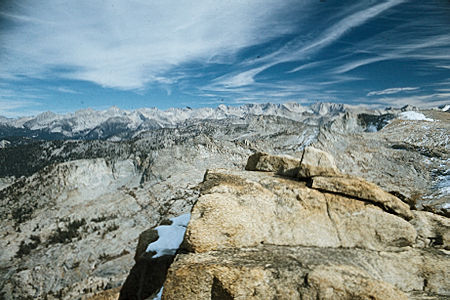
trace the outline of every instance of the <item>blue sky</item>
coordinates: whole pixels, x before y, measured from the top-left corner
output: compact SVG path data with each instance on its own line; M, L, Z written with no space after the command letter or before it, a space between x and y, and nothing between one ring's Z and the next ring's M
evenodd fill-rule
M427 107L450 103L450 2L446 0L388 0L384 1L300 0L197 1L97 0L39 0L2 0L0 6L0 115L13 116L36 114L43 111L67 112L85 108L104 109L113 105L125 109L144 107L191 107L216 106L222 103L232 105L250 103L294 101L307 104L319 101L380 106L401 106L409 104Z

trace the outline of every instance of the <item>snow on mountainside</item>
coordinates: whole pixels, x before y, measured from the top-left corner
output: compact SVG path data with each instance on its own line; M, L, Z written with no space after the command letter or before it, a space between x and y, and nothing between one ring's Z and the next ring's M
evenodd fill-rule
M118 133L135 131L139 132L151 129L173 127L187 120L200 119L221 119L233 117L242 118L248 115L275 115L299 121L312 115L321 116L327 115L331 116L340 114L347 110L347 106L342 104L324 103L318 103L306 108L298 103L268 104L252 104L240 106L232 106L220 105L216 108L201 108L197 109L183 108L172 108L163 111L156 108L145 108L129 111L113 107L103 111L97 111L90 109L80 110L73 113L63 114L56 114L52 112L45 112L33 117L14 119L0 117L0 126L5 126L35 131L42 130L50 133L61 134L67 137L80 138L107 138Z
M62 135L69 138L105 139L118 134L123 138L126 131L128 137L133 137L143 131L160 128L174 127L188 120L212 119L217 120L228 118L243 118L249 115L269 115L278 116L298 121L304 121L312 117L334 117L348 112L361 113L369 113L379 115L388 112L379 110L370 110L343 104L331 103L316 103L309 106L304 106L294 102L279 104L266 103L262 104L250 104L239 106L227 106L222 104L215 108L200 108L196 109L186 108L172 108L165 110L154 108L145 108L129 111L114 107L101 111L96 111L89 108L66 114L58 114L51 112L44 112L34 117L12 118L0 117L0 127L13 129L28 130L34 133L39 131L54 134ZM407 108L396 110L389 109L389 113L393 111L399 113ZM0 131L0 136L8 136Z

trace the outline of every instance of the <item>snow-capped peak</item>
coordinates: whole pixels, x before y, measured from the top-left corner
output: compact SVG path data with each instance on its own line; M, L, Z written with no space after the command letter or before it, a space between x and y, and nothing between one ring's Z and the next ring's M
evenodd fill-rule
M45 112L33 117L17 119L0 118L0 122L5 125L18 128L25 128L31 130L42 130L46 132L62 134L68 137L78 137L91 136L95 138L105 138L105 131L110 136L114 135L117 130L139 131L164 127L172 127L191 119L221 119L231 117L243 118L248 115L271 115L283 117L299 121L313 114L321 116L328 114L332 116L344 112L346 108L342 104L324 103L316 103L309 108L296 103L276 104L269 103L259 104L250 104L239 106L229 106L221 104L216 108L172 108L165 110L154 108L143 108L131 111L123 110L113 106L106 110L98 111L89 108L66 114L56 114L52 112Z

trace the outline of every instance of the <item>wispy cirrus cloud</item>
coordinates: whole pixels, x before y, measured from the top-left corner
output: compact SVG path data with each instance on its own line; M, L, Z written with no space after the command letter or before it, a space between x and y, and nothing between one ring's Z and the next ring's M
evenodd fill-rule
M266 69L266 65L261 67L242 72L236 75L230 74L232 75L225 75L215 79L214 82L227 88L230 88L246 86L251 84L255 82L254 77L257 74Z
M450 37L447 33L449 7L440 2L397 0L363 0L354 2L299 0L276 1L272 0L230 1L199 0L194 2L186 0L150 1L137 0L79 1L62 0L58 2L14 0L6 12L0 7L0 84L7 83L17 92L24 86L35 86L41 88L34 95L54 97L43 101L65 110L70 104L97 106L93 101L119 106L127 101L119 100L130 95L142 105L157 105L176 106L187 101L213 103L234 103L238 101L286 101L303 99L369 103L397 96L415 97L415 101L433 101L441 91L449 87ZM31 93L8 97L10 101L33 101ZM98 100L90 100L92 94Z
M81 92L75 90L70 88L64 87L57 87L53 89L55 90L62 93L73 94L81 94Z
M336 74L342 74L373 63L389 60L419 60L436 61L438 65L444 60L450 60L450 54L448 54L448 48L450 44L450 36L443 34L439 34L431 37L427 37L420 40L414 39L410 37L405 37L395 42L386 43L385 40L388 40L387 35L382 35L383 37L369 39L363 43L359 47L364 47L364 44L370 44L370 46L366 47L366 51L376 56L367 58L362 59L356 58L345 62L339 66L332 69L332 72ZM446 66L436 65L439 68L446 68Z
M432 93L434 94L420 95L413 95L405 97L385 97L374 100L375 103L378 103L383 106L389 105L390 106L394 106L398 107L406 105L412 105L423 108L432 108L449 103L450 93Z
M0 95L0 116L10 117L25 116L35 115L42 110L37 109L41 105L39 102L30 100L13 100L9 99L5 100Z
M297 51L297 55L302 55L307 52L314 50L316 51L325 47L329 45L334 42L341 37L346 33L353 28L360 26L375 17L387 10L406 1L404 0L391 0L386 2L375 5L358 12L354 13L349 16L344 18L340 21L333 25L330 29L326 30L323 34Z
M0 116L12 117L34 115L41 112L42 102L45 98L45 93L41 90L33 88L24 87L17 89L7 84L0 84Z
M363 66L374 63L383 61L386 60L393 59L397 56L389 55L385 55L376 57L371 58L361 59L356 59L346 62L343 64L333 69L332 70L333 73L338 74L342 74L356 69Z
M102 86L127 90L144 88L147 83L173 83L173 79L168 72L177 66L194 61L205 61L222 56L228 56L244 48L267 41L278 35L289 33L293 29L291 20L281 21L279 16L289 12L295 1L266 1L260 0L243 2L237 1L213 1L209 0L191 1L149 1L133 0L124 2L119 0L103 1L60 1L56 2L44 1L23 3L19 0L13 12L1 12L1 16L12 24L3 30L0 39L2 55L2 67L0 77L23 76L38 78L59 77L93 82Z
M281 63L294 61L304 59L307 55L311 55L330 45L339 39L350 30L363 24L387 10L406 1L404 0L391 0L383 3L378 4L354 13L337 22L327 29L316 38L305 42L304 37L294 40L277 50L267 55L260 57L256 60L251 60L245 64L265 62L262 66L255 67L242 72L230 75L222 79L222 83L218 78L217 82L227 86L231 82L233 87L241 85L245 85L254 82L254 77L261 72ZM289 72L297 72L303 68L299 67Z
M372 91L367 94L367 96L372 96L389 95L399 93L401 92L416 91L420 88L418 87L401 87L399 88L390 88L378 91Z

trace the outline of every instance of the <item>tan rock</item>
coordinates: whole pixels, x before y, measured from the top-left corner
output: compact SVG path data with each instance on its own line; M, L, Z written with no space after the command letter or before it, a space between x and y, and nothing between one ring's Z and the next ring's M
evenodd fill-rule
M270 155L266 153L258 152L249 157L245 169L249 171L261 171L274 172L280 175L292 177L295 177L298 172L300 165L300 160L296 158L286 155L280 156Z
M375 185L354 177L334 177L316 176L311 179L312 189L307 182L280 177L268 172L246 172L217 169L208 171L201 186L201 195L193 209L183 245L193 253L178 255L168 272L162 299L369 299L433 299L450 295L450 259L447 251L429 248L413 248L425 243L427 236L440 236L445 244L448 220L430 213L414 213L414 219L409 222L405 220L413 215L408 206L395 197L385 192Z
M376 250L381 250L387 247L400 247L411 246L415 243L417 235L416 231L412 225L402 218L387 213L378 207L372 205L368 205L364 202L334 194L326 194L329 216L335 227L342 247L357 247Z
M174 270L174 274L170 274L166 280L164 289L162 299L187 299L191 300L218 299L262 299L274 294L274 288L265 282L271 279L271 275L270 271L265 270L263 266L241 266L239 265L201 264L190 265L186 264L178 269ZM197 275L192 277L193 273Z
M120 291L120 287L117 287L117 288L106 290L96 294L88 299L89 300L117 300L119 297Z
M413 211L414 217L410 222L416 230L418 235L417 242L418 247L429 247L444 248L450 251L450 219L430 212L422 211Z
M414 244L416 236L414 228L406 221L377 207L355 199L321 192L307 187L303 182L277 177L267 173L219 170L209 170L203 184L202 195L194 206L185 239L185 247L191 251L200 252L228 248L252 247L261 244L294 245L325 247L358 247L379 250L389 246L405 246Z
M308 178L316 176L336 176L340 174L339 170L337 168L333 157L328 153L313 147L306 147L303 152L301 163L301 166L297 174L297 177L302 178Z
M201 253L179 255L170 268L165 283L162 299L406 299L404 292L419 292L415 298L426 293L435 293L444 297L449 294L450 279L449 275L450 261L446 254L439 252L431 252L418 249L390 252L359 249L271 246L265 245L255 248L231 249Z
M317 176L312 178L311 183L311 188L333 193L337 193L348 196L364 200L367 200L381 207L387 211L397 214L408 220L412 219L413 216L409 206L398 198L384 191L379 187L360 178L350 176L336 177Z
M308 178L315 176L335 176L340 175L333 158L331 155L321 150L311 147L306 147L303 151L301 159L286 155L271 155L266 153L258 152L250 156L247 162L245 169L249 171L259 171L274 172L280 175L291 177Z
M388 299L408 299L408 297L401 291L387 283L373 278L367 273L358 268L352 266L340 265L333 266L325 265L320 265L307 275L307 288L303 299L366 299L377 299L381 300Z

